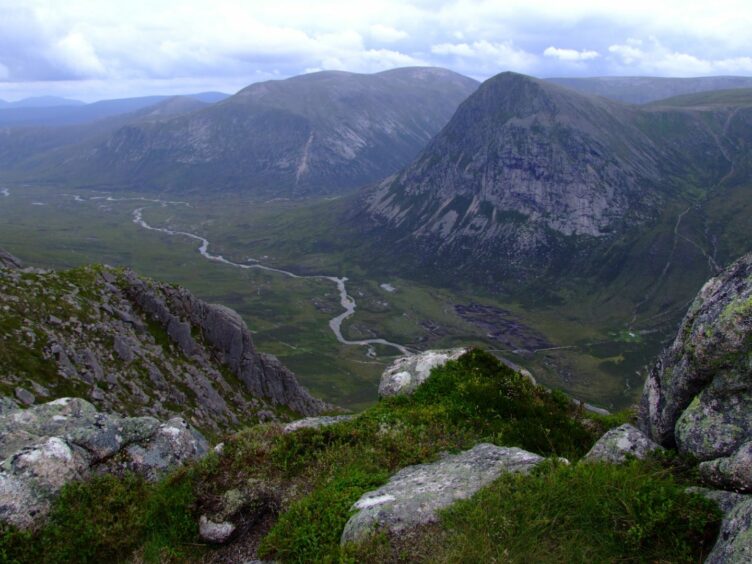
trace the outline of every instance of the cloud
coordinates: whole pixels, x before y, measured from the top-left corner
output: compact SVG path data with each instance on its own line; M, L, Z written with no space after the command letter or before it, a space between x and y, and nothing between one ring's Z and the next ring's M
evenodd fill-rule
M623 70L629 72L630 67L644 73L672 76L694 76L720 74L752 74L752 57L746 56L715 58L702 57L689 53L674 50L666 46L656 38L651 38L646 42L639 39L631 38L622 44L616 44L609 46L608 50Z
M543 54L548 57L552 57L563 61L570 62L585 61L597 58L601 55L597 51L591 50L584 50L580 51L572 49L558 48L551 46L544 50Z
M445 56L451 56L482 69L493 68L495 73L504 70L528 71L534 68L537 62L536 56L514 46L510 41L504 42L491 42L484 39L470 43L442 43L431 46L431 52L436 55Z
M109 0L103 3L86 0L0 0L0 96L48 93L84 97L97 96L90 88L100 84L102 94L115 91L136 94L159 92L171 84L206 85L205 89L246 84L263 78L292 76L313 69L342 69L358 72L371 72L395 66L426 64L446 67L481 80L505 69L541 76L645 74L681 76L703 74L751 74L752 35L747 28L752 16L750 0L715 0L711 3L680 0L634 0L618 3L583 0L386 0L364 3L347 0L214 0L210 3L193 0Z
M67 35L56 42L49 51L49 56L51 61L60 65L69 70L74 76L82 78L89 78L103 76L106 74L104 66L98 57L93 47L81 33L75 32Z
M370 36L377 41L385 43L391 43L399 41L408 37L407 33L389 26L379 24L370 26Z

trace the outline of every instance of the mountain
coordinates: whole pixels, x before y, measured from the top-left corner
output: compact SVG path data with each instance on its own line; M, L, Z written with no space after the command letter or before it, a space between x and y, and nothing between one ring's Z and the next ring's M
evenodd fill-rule
M738 95L726 105L717 99L728 95L715 93L694 97L690 108L678 101L642 108L580 93L548 82L512 73L502 73L482 84L412 164L365 193L354 215L354 224L367 225L381 248L408 250L426 267L469 269L506 285L547 276L577 276L600 271L602 276L613 277L615 270L645 271L645 256L631 255L629 249L657 243L645 227L682 220L681 211L698 223L692 231L708 228L691 242L706 254L718 253L719 241L728 240L732 229L717 216L699 217L720 204L712 199L726 188L726 200L750 184L751 106L738 104ZM727 260L744 251L742 242L724 250ZM722 258L698 254L702 265Z
M314 415L330 406L311 396L276 358L256 351L250 332L238 314L226 307L206 303L184 289L142 278L132 272L98 265L60 272L36 269L21 269L20 261L0 250L0 388L0 392L27 404L69 396L85 398L101 410L141 416L147 415L166 419L181 415L202 431L214 434L235 428L243 422L272 419L290 412Z
M31 108L81 106L86 104L82 101L76 100L53 96L41 96L37 97L31 97L13 102L8 102L0 99L0 108Z
M90 123L100 120L137 111L173 98L173 96L147 96L141 97L106 100L86 104L82 102L75 104L16 105L12 104L6 106L0 105L0 127L59 126ZM215 91L181 96L181 98L188 98L204 103L211 104L225 99L229 96Z
M89 182L179 190L205 190L212 187L283 196L339 192L378 180L406 165L447 122L457 107L477 86L477 82L447 70L432 68L405 68L369 75L341 72L323 72L251 85L230 98L205 109L164 122L129 124L101 138L40 159L34 172L60 179L85 179Z
M631 104L643 104L680 95L720 90L743 88L752 88L752 77L732 76L714 76L710 77L682 78L656 77L590 77L584 78L566 77L548 78L547 81L588 94L596 95Z
M200 110L211 105L189 96L177 96L173 97L159 97L158 101L143 107L137 104L138 110L105 118L89 123L54 127L44 126L9 128L0 128L0 165L6 172L14 169L21 174L37 173L45 155L56 155L67 147L77 147L87 142L109 134L121 127L128 125L169 119L182 114Z

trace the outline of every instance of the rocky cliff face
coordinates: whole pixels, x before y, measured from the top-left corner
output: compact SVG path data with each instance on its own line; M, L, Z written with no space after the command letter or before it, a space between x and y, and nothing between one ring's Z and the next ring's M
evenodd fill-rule
M38 158L35 173L48 168L56 178L86 178L87 184L95 178L108 185L119 184L175 190L239 190L250 193L283 196L341 192L382 178L408 163L446 123L458 106L477 86L478 82L447 70L434 68L404 68L368 75L340 72L325 72L254 84L212 107L167 121L131 123L89 142Z
M641 427L664 446L677 446L679 451L689 453L701 460L700 471L704 478L715 485L752 492L752 255L746 255L717 277L712 279L702 288L689 310L672 345L666 349L648 375L640 408Z
M371 190L361 202L357 222L372 225L372 233L398 242L402 247L419 251L415 255L444 265L481 267L518 278L528 273L540 275L557 263L567 265L574 256L582 256L607 241L658 217L690 184L706 191L728 174L733 154L746 150L746 145L725 139L724 123L748 120L749 108L735 112L729 107L682 108L666 107L639 108L580 93L515 73L504 73L486 81L457 111L452 119L412 164Z
M60 272L0 267L0 342L0 390L26 404L67 395L86 398L104 411L169 418L181 414L199 428L215 432L238 427L241 423L276 417L275 412L279 406L309 416L328 407L300 386L295 376L273 357L256 352L249 330L237 313L224 307L203 302L184 289L143 279L132 272L102 267L92 267Z

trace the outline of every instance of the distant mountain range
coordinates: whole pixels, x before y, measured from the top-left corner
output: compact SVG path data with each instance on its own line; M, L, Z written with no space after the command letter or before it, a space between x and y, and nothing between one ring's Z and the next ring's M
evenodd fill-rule
M45 135L35 134L43 143L22 155L18 150L20 131L8 132L7 142L14 154L13 159L2 159L2 143L0 139L0 164L30 173L35 177L166 190L232 190L286 196L340 192L379 180L408 163L448 121L458 106L479 85L476 81L441 68L404 68L370 75L341 72L321 72L286 79L253 84L230 98L206 108L159 120L136 119L113 127L99 124L93 129L71 135L53 131L52 136L67 136L68 141L50 145Z
M0 127L43 126L56 126L91 123L95 121L140 110L172 98L174 96L147 96L143 97L104 100L87 104L76 100L68 100L63 98L51 97L30 98L16 102L9 103L0 101ZM190 94L183 97L210 104L226 99L229 95L216 92L205 92L196 94Z
M53 96L39 96L37 97L31 97L11 102L3 100L0 100L0 109L15 108L63 107L66 106L80 106L86 104L82 101Z
M719 76L715 77L680 78L658 77L600 77L578 78L550 78L545 80L585 93L593 94L619 101L634 104L643 104L680 95L711 91L742 88L752 88L752 77L728 76Z

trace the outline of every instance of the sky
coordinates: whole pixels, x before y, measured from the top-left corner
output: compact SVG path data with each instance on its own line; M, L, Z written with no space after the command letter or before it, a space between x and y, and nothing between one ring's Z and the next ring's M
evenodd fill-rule
M438 1L416 0L204 0L0 0L0 99L11 101L30 96L57 95L88 101L144 95L220 91L232 93L253 82L324 70L343 70L368 73L398 67L422 65L441 66L481 80L508 69L540 77L565 76L673 76L752 75L752 0L556 0L454 0Z

